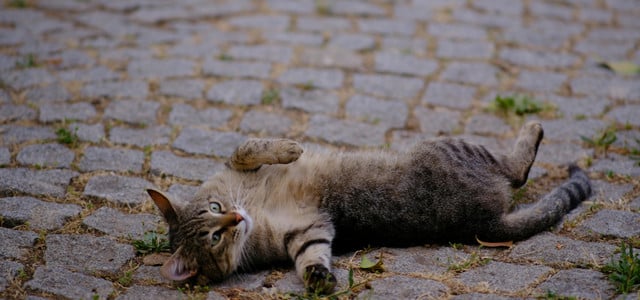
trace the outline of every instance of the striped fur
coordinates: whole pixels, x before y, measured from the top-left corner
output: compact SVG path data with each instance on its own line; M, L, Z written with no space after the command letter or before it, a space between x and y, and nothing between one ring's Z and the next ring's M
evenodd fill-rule
M293 262L298 275L310 290L329 293L337 283L331 271L331 251L351 250L369 245L405 246L437 241L469 241L476 237L488 241L521 240L553 226L568 212L591 195L590 183L584 172L575 166L570 166L570 179L528 208L510 212L511 189L525 184L543 135L542 127L536 121L523 126L511 152L504 154L491 153L484 147L456 139L440 139L420 142L408 153L376 152L304 152L298 143L288 140L251 139L240 146L227 162L227 168L206 181L195 196L185 202L170 198L158 191L150 190L149 194L162 212L170 226L170 237L174 253L162 268L162 274L169 279L183 280L200 273L213 280L220 280L234 272L270 266L275 262Z

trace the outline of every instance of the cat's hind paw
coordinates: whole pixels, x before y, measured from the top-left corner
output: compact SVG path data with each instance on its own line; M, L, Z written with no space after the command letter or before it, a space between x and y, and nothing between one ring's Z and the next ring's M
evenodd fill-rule
M283 164L287 164L295 161L303 154L303 149L300 144L294 141L290 140L279 140L277 146L278 148L276 152L278 159L278 163Z
M319 294L330 294L334 289L337 284L336 277L324 266L320 264L314 264L306 267L303 280L304 278L305 285L308 291L312 293Z

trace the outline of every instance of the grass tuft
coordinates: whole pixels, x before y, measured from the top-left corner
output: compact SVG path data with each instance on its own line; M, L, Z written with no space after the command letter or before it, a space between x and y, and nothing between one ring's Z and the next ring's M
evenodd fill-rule
M145 233L143 239L139 240L136 240L132 243L138 254L144 254L156 252L167 252L171 251L169 242L166 236L153 231Z
M512 112L517 115L522 116L528 114L533 114L541 112L545 109L545 106L540 102L526 95L522 95L504 96L497 95L494 100L490 105L490 109L501 112L505 114Z
M66 144L72 147L76 147L78 143L79 138L77 134L77 132L78 128L76 126L75 128L73 132L72 132L67 129L63 127L64 128L61 128L56 131L57 139L58 143Z
M612 259L610 263L603 268L604 273L609 273L609 280L617 287L617 292L626 294L640 289L640 258L638 253L634 253L633 245L625 243L622 243L619 249L620 251L620 257L616 260Z

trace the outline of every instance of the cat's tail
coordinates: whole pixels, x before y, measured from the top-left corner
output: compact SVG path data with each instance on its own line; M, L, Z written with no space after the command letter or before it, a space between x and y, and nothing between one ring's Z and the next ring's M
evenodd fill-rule
M591 196L591 185L588 177L582 169L575 165L570 165L569 170L570 178L561 185L553 190L536 203L529 206L504 215L499 222L490 228L486 238L493 240L507 241L514 240L512 241L521 240L543 231L555 225L569 212Z

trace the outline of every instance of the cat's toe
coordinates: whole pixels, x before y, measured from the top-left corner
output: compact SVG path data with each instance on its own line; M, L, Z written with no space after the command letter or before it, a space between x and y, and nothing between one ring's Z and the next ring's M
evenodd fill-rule
M280 155L279 156L279 162L284 164L289 163L295 161L300 157L303 152L303 149L298 142L286 140L280 146L281 151L279 151Z
M308 291L313 293L322 294L328 294L332 292L337 284L337 281L335 277L327 268L320 264L314 264L316 265L307 266L305 270L304 281Z

